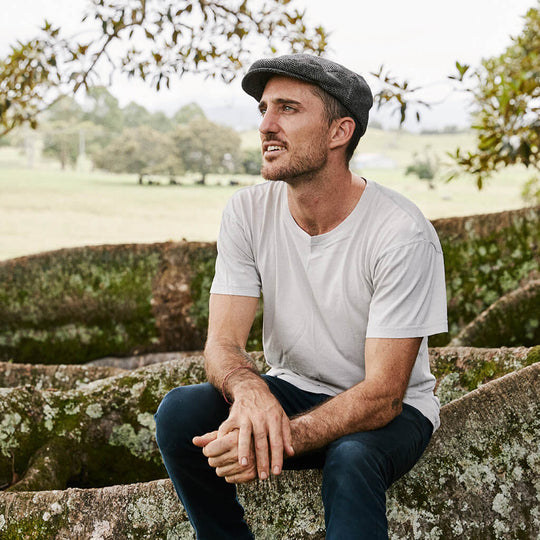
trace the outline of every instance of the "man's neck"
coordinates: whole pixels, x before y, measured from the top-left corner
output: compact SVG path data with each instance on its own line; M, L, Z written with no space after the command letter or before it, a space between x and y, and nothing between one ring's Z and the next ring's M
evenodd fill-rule
M287 189L289 209L298 226L311 236L315 236L329 232L346 219L356 206L365 188L365 181L348 170L344 169L338 173L330 176L324 174L320 174L308 181L296 184L288 183Z

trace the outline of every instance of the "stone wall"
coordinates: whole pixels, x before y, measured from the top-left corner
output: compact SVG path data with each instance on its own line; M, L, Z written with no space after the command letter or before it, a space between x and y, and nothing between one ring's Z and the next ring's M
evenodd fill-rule
M103 246L67 249L0 262L0 361L31 363L37 361L52 364L80 363L110 355L122 356L153 351L199 350L204 344L208 313L208 292L213 275L216 252L215 244L185 243ZM437 335L429 341L432 346L446 345L461 329L500 297L539 276L540 207L515 211L434 221L445 253L450 334ZM249 349L261 349L261 316L259 312L249 340ZM506 345L536 345L525 333Z
M484 539L537 538L540 527L538 504L540 497L540 447L540 364L536 363L488 383L441 408L441 427L435 434L426 452L414 469L397 482L388 492L388 515L391 540L450 540L456 538ZM0 538L7 540L68 540L79 539L110 540L151 538L155 540L194 539L192 530L168 480L158 480L151 482L86 490L78 489L0 494ZM241 487L239 495L246 508L248 520L258 539L324 539L323 514L319 494L321 477L319 471L287 472L267 483L257 482Z

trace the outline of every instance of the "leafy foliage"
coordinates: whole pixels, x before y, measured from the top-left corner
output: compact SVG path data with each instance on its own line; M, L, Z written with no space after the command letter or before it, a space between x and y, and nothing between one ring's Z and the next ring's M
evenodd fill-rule
M16 362L63 363L79 363L109 355L127 355L136 351L194 349L202 347L207 327L209 285L213 277L216 253L215 244L166 244L92 247L68 249L0 263L0 358ZM466 325L502 296L540 275L538 247L540 241L539 208L531 208L510 212L434 221L444 250L450 333L430 337L430 346L443 346ZM250 350L261 350L261 311L259 311L248 340ZM538 319L534 304L530 319Z
M43 254L37 257L21 260L22 264L8 262L0 265L0 358L24 362L55 363L79 363L107 355L113 350L117 354L126 354L142 344L149 345L158 341L151 303L153 279L161 262L159 246L140 247L118 246L113 249L101 248L84 248Z
M174 122L181 124L187 124L193 120L198 119L206 119L206 116L202 108L196 103L188 103L179 109L173 117Z
M400 127L404 123L411 108L417 109L423 107L430 108L432 104L414 97L418 92L422 90L422 86L411 86L408 80L400 80L389 72L381 65L378 72L370 73L382 83L383 87L374 97L374 103L379 109L388 106L393 107L393 113L398 113L400 119L399 123ZM416 120L420 121L420 112L416 110Z
M262 163L262 155L260 149L256 148L251 148L249 149L244 149L241 154L241 161L242 167L245 173L251 175L259 175L261 171Z
M474 70L468 65L456 62L456 74L448 77L455 82L455 90L465 91L471 95L475 108L473 128L477 131L477 148L464 153L459 147L454 153L450 154L457 166L456 170L449 179L464 171L474 176L478 187L482 188L484 181L493 173L509 165L520 164L540 170L540 2L535 6L526 13L524 29L520 35L512 39L512 43L502 55L483 60L480 66ZM400 117L401 126L412 110L416 110L416 119L420 119L419 108L434 105L416 98L422 87L414 87L406 80L401 81L382 67L378 72L372 73L382 84L384 88L374 97L378 106L393 106Z
M180 125L172 135L179 157L185 165L186 170L201 173L200 183L204 185L207 174L211 172L233 172L236 168L240 143L240 136L231 128L217 124L205 119L196 118L186 125Z
M419 179L427 181L430 189L434 189L433 181L436 176L439 165L437 158L429 152L429 150L426 146L423 155L414 154L414 162L406 168L405 173L407 175L412 174L417 175Z
M20 124L28 122L35 127L37 115L61 95L75 93L81 88L96 86L103 77L110 77L118 71L147 81L158 90L164 85L169 87L170 81L187 73L197 73L207 77L217 77L229 82L248 61L261 41L266 44L267 52L310 52L321 54L326 48L326 33L322 27L311 28L306 25L303 14L294 8L294 0L101 0L91 0L82 21L85 31L80 39L63 38L59 29L46 20L39 36L25 43L18 42L7 57L0 61L0 137Z
M173 142L168 135L148 127L142 126L126 129L101 151L94 155L94 164L98 167L108 171L121 173L125 172L138 174L141 182L144 175L151 174L168 174L172 176L179 174L184 171L182 161L175 156Z
M5 59L0 61L0 136L4 135L17 126L28 122L33 129L37 126L36 116L47 107L43 104L51 105L59 95L55 90L64 82L57 66L63 57L62 46L59 42L59 29L53 29L50 24L46 23L42 29L43 37L33 39L25 43L19 42L13 47L10 55Z
M504 167L518 163L540 169L540 1L537 6L529 10L525 18L525 26L521 34L512 40L512 43L501 56L484 59L480 68L476 70L469 76L472 82L471 92L475 103L474 128L478 133L477 149L464 155L458 147L453 157L460 169L475 175L479 189L490 174ZM457 80L465 80L467 71L464 66L458 64L459 74Z
M538 250L540 243L540 213L537 207L515 211L460 218L454 218L437 220L433 223L440 237L445 259L445 267L448 304L449 334L454 337L461 329L505 294L515 290L521 285L538 276L540 271L540 260ZM448 336L442 334L429 339L431 346L442 346L448 343Z

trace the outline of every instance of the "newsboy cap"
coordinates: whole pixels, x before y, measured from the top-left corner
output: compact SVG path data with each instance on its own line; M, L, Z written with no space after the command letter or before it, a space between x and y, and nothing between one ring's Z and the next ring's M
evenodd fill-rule
M373 103L372 93L364 78L339 64L321 57L307 54L292 54L255 61L251 66L242 81L242 89L260 102L266 84L271 77L276 75L290 77L316 85L324 90L344 105L356 123L355 131L361 137L365 132L368 124L369 110Z

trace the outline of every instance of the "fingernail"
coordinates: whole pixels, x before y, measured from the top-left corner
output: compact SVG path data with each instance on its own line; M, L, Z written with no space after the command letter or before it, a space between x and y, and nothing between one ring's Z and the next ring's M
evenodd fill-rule
M261 480L265 480L267 477L266 471L265 473L263 470L260 474L260 478Z
M280 470L279 466L275 466L273 470L274 475L278 475L280 474Z
M243 457L241 460L241 464L242 466L246 466L248 463L248 461L246 457Z

